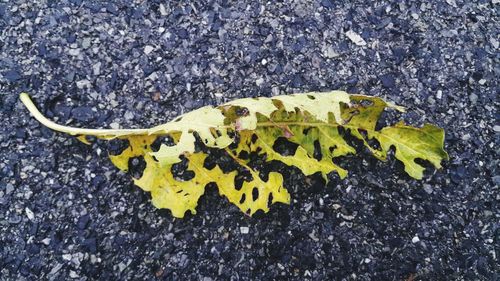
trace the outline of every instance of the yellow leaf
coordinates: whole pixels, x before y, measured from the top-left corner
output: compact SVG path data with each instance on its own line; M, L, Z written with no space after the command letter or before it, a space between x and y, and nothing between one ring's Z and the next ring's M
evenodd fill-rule
M128 141L128 146L118 155L110 155L111 162L120 169L134 176L133 182L145 191L150 192L154 207L170 209L174 217L184 217L186 210L195 213L199 199L204 193L207 184L216 183L220 193L244 212L251 215L260 210L267 212L271 203L290 203L290 195L284 186L283 177L279 172L270 171L265 180L260 176L263 168L272 161L278 161L290 166L295 166L306 175L320 173L326 181L328 173L335 172L343 179L348 172L334 163L334 158L356 153L355 149L344 138L349 134L360 140L378 159L385 160L390 149L395 148L395 157L402 162L408 175L417 179L422 179L424 168L414 160L418 159L427 160L437 168L441 168L441 161L449 158L444 149L444 130L428 123L422 128L411 127L401 122L378 130L376 126L382 112L388 108L404 112L404 108L385 101L381 98L349 94L339 91L334 92L297 94L267 98L248 98L236 100L217 107L207 106L182 115L170 122L148 129L127 129L123 130L101 129L82 129L58 125L45 118L36 108L27 94L21 94L20 98L36 119L50 128L76 136L84 142L89 135L108 140L116 138ZM158 137L168 136L174 140L173 145L161 144L156 152L153 147ZM289 154L276 150L279 142L286 143ZM133 165L134 171L129 171L135 158L143 163L143 170ZM254 165L252 158L260 159L262 165ZM233 163L225 162L229 156Z

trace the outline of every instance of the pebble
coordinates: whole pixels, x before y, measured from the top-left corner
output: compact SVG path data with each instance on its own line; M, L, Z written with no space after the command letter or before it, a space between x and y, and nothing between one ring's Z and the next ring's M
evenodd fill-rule
M33 212L34 211L31 211L27 206L25 209L26 216L27 216L29 220L34 220L35 216Z
M76 56L80 55L80 49L71 49L67 52L72 56Z
M3 78L7 79L10 82L14 82L20 80L22 76L21 75L19 71L15 70L9 70L3 74Z
M168 13L164 5L162 4L159 5L160 14L163 16L169 15L168 14Z
M74 279L77 278L79 278L79 276L75 271L71 270L70 271L69 276Z
M437 99L441 99L442 97L442 91L440 90L438 90L436 95Z
M148 55L154 50L154 47L150 45L146 45L144 48L144 52L147 56Z
M91 121L94 117L94 113L91 107L82 106L80 107L76 107L71 110L71 117L79 121L86 122L87 122Z
M264 82L264 79L262 78L258 78L255 82L257 86L261 86Z
M22 220L23 219L19 216L15 214L14 214L9 217L8 222L11 224L17 224L21 222Z
M367 44L365 40L358 34L351 30L350 30L345 33L348 38L354 43L358 46L364 46Z
M110 125L111 128L114 129L119 129L120 127L120 125L118 123L114 122L113 121Z
M5 191L7 195L11 194L14 190L14 186L10 183L9 182L6 186L6 190Z
M82 41L82 48L86 49L90 47L91 45L91 39L89 38L84 38Z
M81 89L86 88L91 86L89 85L91 85L89 80L83 79L85 80L81 80L76 82L77 88Z
M100 75L101 62L98 62L94 64L93 67L93 74L97 76Z
M414 236L412 239L412 243L414 243L414 244L419 242L420 240L418 236Z
M133 112L130 111L126 111L124 115L125 119L130 120L131 120L135 117L134 116Z
M383 74L385 75L380 76L380 80L382 84L385 88L394 88L395 86L395 80L393 75L389 73L387 74Z
M323 51L323 55L327 58L334 58L339 56L339 55L332 46L330 46L326 47Z
M424 190L427 194L431 194L433 191L433 189L431 185L427 184L423 184L423 188Z
M469 99L471 102L472 103L476 103L478 99L478 96L475 94L473 93L469 95Z
M248 234L249 232L249 228L247 227L240 227L240 233L243 234Z

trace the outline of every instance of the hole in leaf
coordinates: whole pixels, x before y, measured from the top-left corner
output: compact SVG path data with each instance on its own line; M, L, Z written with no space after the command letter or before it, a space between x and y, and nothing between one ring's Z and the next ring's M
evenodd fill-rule
M269 193L268 200L267 199L267 204L268 208L270 208L273 202L273 197L272 193Z
M227 147L230 149L235 149L237 148L239 143L240 143L240 135L238 133L234 132L232 132L232 137L231 135L229 136L233 138L234 141Z
M177 117L179 118L174 119L174 122L178 122L182 120L182 117Z
M362 135L364 139L367 139L367 131L363 129L358 129L358 132Z
M249 159L249 153L246 151L244 150L240 152L238 156L238 158L245 160Z
M212 154L208 154L210 155L205 159L203 166L206 169L211 170L216 167L217 162L216 164L215 158Z
M259 191L257 187L254 187L252 191L252 200L255 201L258 199L259 195Z
M354 148L355 148L356 151L359 151L363 149L364 145L363 141L352 135L351 131L342 127L339 127L339 133L344 139L348 145Z
M252 134L251 139L251 141L253 144L257 141L258 137L256 134Z
M247 116L249 114L249 110L248 109L244 107L239 107L241 108L236 109L235 114L236 112L236 115L241 117L242 116Z
M394 110L390 110L388 111L384 111L381 113L379 118L376 123L375 130L379 131L380 130L388 126L392 126L391 120L397 120L400 114L398 111Z
M240 191L243 185L244 179L244 177L239 174L235 177L235 183L234 181L235 187L235 189L238 191Z
M244 204L242 203L244 202L246 198L246 194L244 193L243 193L239 202L240 204Z
M126 149L131 145L127 139L120 139L116 138L118 139L113 139L108 142L108 153L111 155L119 155Z
M330 147L329 148L330 153L334 153L333 152L337 147L337 145L334 145Z
M368 137L366 140L369 145L373 148L377 150L381 151L381 149L380 142L375 138L368 139Z
M173 164L171 170L172 174L176 180L177 179L178 179L182 181L188 181L194 178L195 177L195 173L193 171L189 170L188 169L189 160L183 156L181 156L181 162Z
M416 163L420 165L425 168L424 174L425 173L432 170L434 168L433 164L429 161L424 159L418 158L417 158L413 161Z
M372 106L374 103L373 101L364 99L360 101L357 103L364 107Z
M308 98L312 100L313 100L317 99L315 97L311 95L307 95Z
M165 136L160 136L156 138L154 142L151 145L151 150L152 148L153 152L157 152L160 148L162 144L166 145L167 146L175 146L175 143L172 137L168 135L163 135Z
M322 158L321 148L320 144L318 140L315 140L314 143L314 151L313 156L316 160L320 161Z
M298 145L294 143L283 137L279 137L275 142L273 146L273 149L280 154L284 156L290 156L295 155Z
M236 137L236 133L235 132L231 130L227 130L227 135L232 139L234 139Z
M129 158L128 165L128 170L130 175L134 178L138 179L142 177L144 169L146 168L146 163L143 156L137 156L139 157L135 157Z
M305 128L303 131L303 134L306 135L309 133L312 127L307 127L309 128Z

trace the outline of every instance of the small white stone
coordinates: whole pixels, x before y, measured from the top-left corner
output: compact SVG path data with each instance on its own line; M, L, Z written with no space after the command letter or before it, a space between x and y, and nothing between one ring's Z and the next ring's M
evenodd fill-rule
M493 129L494 129L495 132L500 132L500 125L495 125Z
M472 136L468 133L464 135L462 135L461 139L465 141L469 140L471 137Z
M327 46L329 47L324 48L323 53L323 55L327 58L334 58L339 56L339 55L332 46Z
M119 127L120 127L118 123L114 122L110 124L110 127L113 129L119 129Z
M262 65L266 65L267 64L267 60L265 58L263 59L262 59L261 63Z
M90 86L90 81L85 79L83 80L81 80L76 82L77 88L81 89L86 87Z
M490 40L489 40L491 44L492 44L495 49L497 49L499 46L499 42L494 38L490 38Z
M364 46L366 45L366 41L358 34L351 30L350 30L346 32L346 36L353 42L357 45L360 46Z
M450 6L457 7L457 5L455 1L456 0L446 0L446 1Z
M262 78L260 78L255 81L255 82L257 86L261 86L264 82L264 79Z
M134 116L133 112L130 111L126 111L124 115L125 119L130 120L131 120L135 117Z
M29 220L34 220L35 217L33 212L28 208L26 206L25 211L27 216Z
M249 232L249 228L247 227L240 227L240 233L243 234L248 234Z
M50 238L46 238L42 240L41 239L41 243L43 243L45 245L49 245L51 241L51 239Z
M72 56L78 56L80 53L80 49L70 49L68 53Z
M483 85L488 81L485 79L481 79L477 82L481 85Z
M146 45L144 48L144 53L147 55L151 53L154 49L154 47L149 45Z
M63 254L62 256L63 260L70 261L72 257L72 255L70 254Z
M364 260L364 264L365 263L367 264L371 262L371 259L369 258L365 258Z
M91 43L91 42L90 38L84 38L82 42L82 47L86 49L90 47Z
M442 92L443 91L439 90L437 92L436 98L437 96L437 99L441 99L442 97Z
M418 243L420 240L418 236L416 234L416 236L412 238L412 243Z
M69 274L71 278L77 278L80 276L74 271L70 270L70 274Z
M161 3L159 7L160 13L162 16L166 16L168 14L166 10L164 5L162 4Z
M93 67L93 73L94 75L98 75L100 74L101 62L98 62L94 64Z

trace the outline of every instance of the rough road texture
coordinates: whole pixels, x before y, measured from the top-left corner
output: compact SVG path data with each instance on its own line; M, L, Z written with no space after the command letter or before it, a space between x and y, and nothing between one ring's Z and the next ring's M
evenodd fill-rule
M261 5L257 1L171 4L160 1L97 3L81 0L35 1L0 2L0 280L290 280L498 280L499 226L498 124L498 90L499 0L401 1L303 1ZM404 174L398 161L378 162L366 152L340 161L351 173L344 182L335 178L326 188L316 179L293 174L289 179L292 205L274 205L269 214L248 218L213 190L209 189L198 207L198 215L175 221L168 212L153 208L146 193L133 186L128 176L119 173L108 161L105 141L87 146L68 136L51 132L32 119L17 99L20 91L29 91L46 115L63 124L90 127L146 127L162 123L180 113L208 104L216 104L236 98L332 89L381 96L410 108L404 118L414 125L431 122L446 128L446 146L451 158L440 171L429 170L423 181L415 181ZM395 121L390 113L385 121Z

